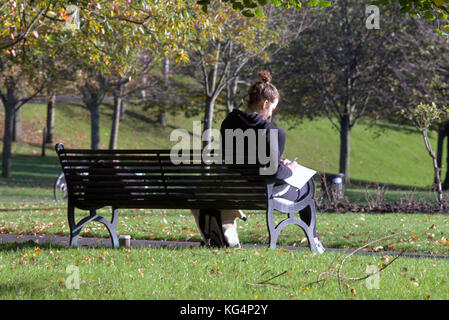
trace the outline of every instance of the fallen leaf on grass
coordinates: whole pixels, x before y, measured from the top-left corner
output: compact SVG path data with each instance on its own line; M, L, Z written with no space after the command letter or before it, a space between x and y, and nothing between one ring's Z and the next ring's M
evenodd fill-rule
M212 268L212 269L208 271L208 274L211 276L218 276L222 274L222 272L218 269Z

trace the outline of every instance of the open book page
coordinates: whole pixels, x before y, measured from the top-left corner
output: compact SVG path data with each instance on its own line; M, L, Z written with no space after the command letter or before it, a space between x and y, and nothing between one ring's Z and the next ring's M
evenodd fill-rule
M292 170L293 173L291 177L284 179L284 181L290 185L295 187L299 189L305 185L310 178L312 178L316 171L298 164L298 166L294 171ZM292 161L285 159L283 164L287 164Z

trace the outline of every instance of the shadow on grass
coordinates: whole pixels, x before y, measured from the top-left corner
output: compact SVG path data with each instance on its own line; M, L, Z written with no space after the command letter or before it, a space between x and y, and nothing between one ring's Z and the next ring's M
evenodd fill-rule
M66 206L62 207L53 207L49 208L47 207L43 207L33 208L35 207L27 208L0 208L0 212L15 212L18 210L22 211L20 212L27 211L44 211L51 212L55 209L60 210L65 210L66 208ZM63 203L62 200L61 203Z
M36 242L32 240L27 240L29 241L21 242L6 242L0 243L0 252L6 252L13 251L30 249L34 249L38 247L42 250L58 249L67 248L67 247L61 244L50 242L36 243Z
M374 120L365 119L361 119L360 123L358 124L363 124L367 126L367 129L371 130L375 129L381 132L381 134L385 133L386 130L392 130L408 134L412 133L413 134L419 134L419 133L415 128L405 121L401 123L392 123L385 121L379 121L374 124Z
M406 190L427 191L432 191L432 186L430 185L427 187L421 187L410 185L399 184L389 183L385 183L378 181L379 186L384 186L391 190L401 190L408 191ZM349 183L345 183L344 186L346 188L364 188L368 187L373 190L376 186L376 182L371 181L367 180L355 179L351 178ZM321 182L321 177L317 175L314 179L316 185L320 188ZM322 174L331 175L335 175L335 173L325 172L326 173L320 172L319 175L324 175Z
M0 284L0 297L12 297L9 299L17 299L17 297L23 295L25 290L29 296L33 299L40 299L49 289L48 284L44 285L35 283L30 281L16 281L16 279L11 278L10 283L4 283ZM56 291L56 287L51 291ZM4 299L7 300L8 298Z
M14 187L52 187L57 177L61 171L60 165L56 156L48 156L44 157L29 155L16 155L12 157L12 177L7 179L0 179L4 183L9 186Z

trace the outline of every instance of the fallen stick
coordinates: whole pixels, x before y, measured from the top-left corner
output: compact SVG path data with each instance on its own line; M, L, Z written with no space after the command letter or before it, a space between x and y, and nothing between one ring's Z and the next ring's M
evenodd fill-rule
M347 259L357 252L370 245L377 242L382 241L402 234L405 232L399 232L401 233L394 234L375 240L368 243L361 247L360 247L353 251L343 259L339 267L337 275L338 277L340 293L342 291L341 286L341 272L343 265ZM400 255L393 260L393 261L397 259ZM389 265L388 263L387 267ZM401 254L402 255L403 251Z

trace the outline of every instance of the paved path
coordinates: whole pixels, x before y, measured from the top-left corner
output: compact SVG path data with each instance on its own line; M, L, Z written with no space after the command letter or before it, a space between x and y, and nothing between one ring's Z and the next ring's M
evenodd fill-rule
M20 243L33 242L37 245L47 243L68 247L69 240L69 236L45 235L29 235L7 234L0 234L0 244L5 243ZM200 247L200 242L180 241L145 240L131 240L131 247L175 247L179 248L194 247ZM88 247L111 247L111 239L103 238L79 237L78 244L79 248ZM449 259L449 255L438 255L411 253L403 253L401 257L418 258ZM380 252L364 251L360 251L356 254L369 255L389 255L393 256L401 254L399 252L388 252L384 251ZM344 254L349 254L354 250L326 248L326 252L336 252ZM308 247L285 246L284 249L295 251L300 251L309 250ZM265 248L268 246L264 244L244 244L243 248Z

